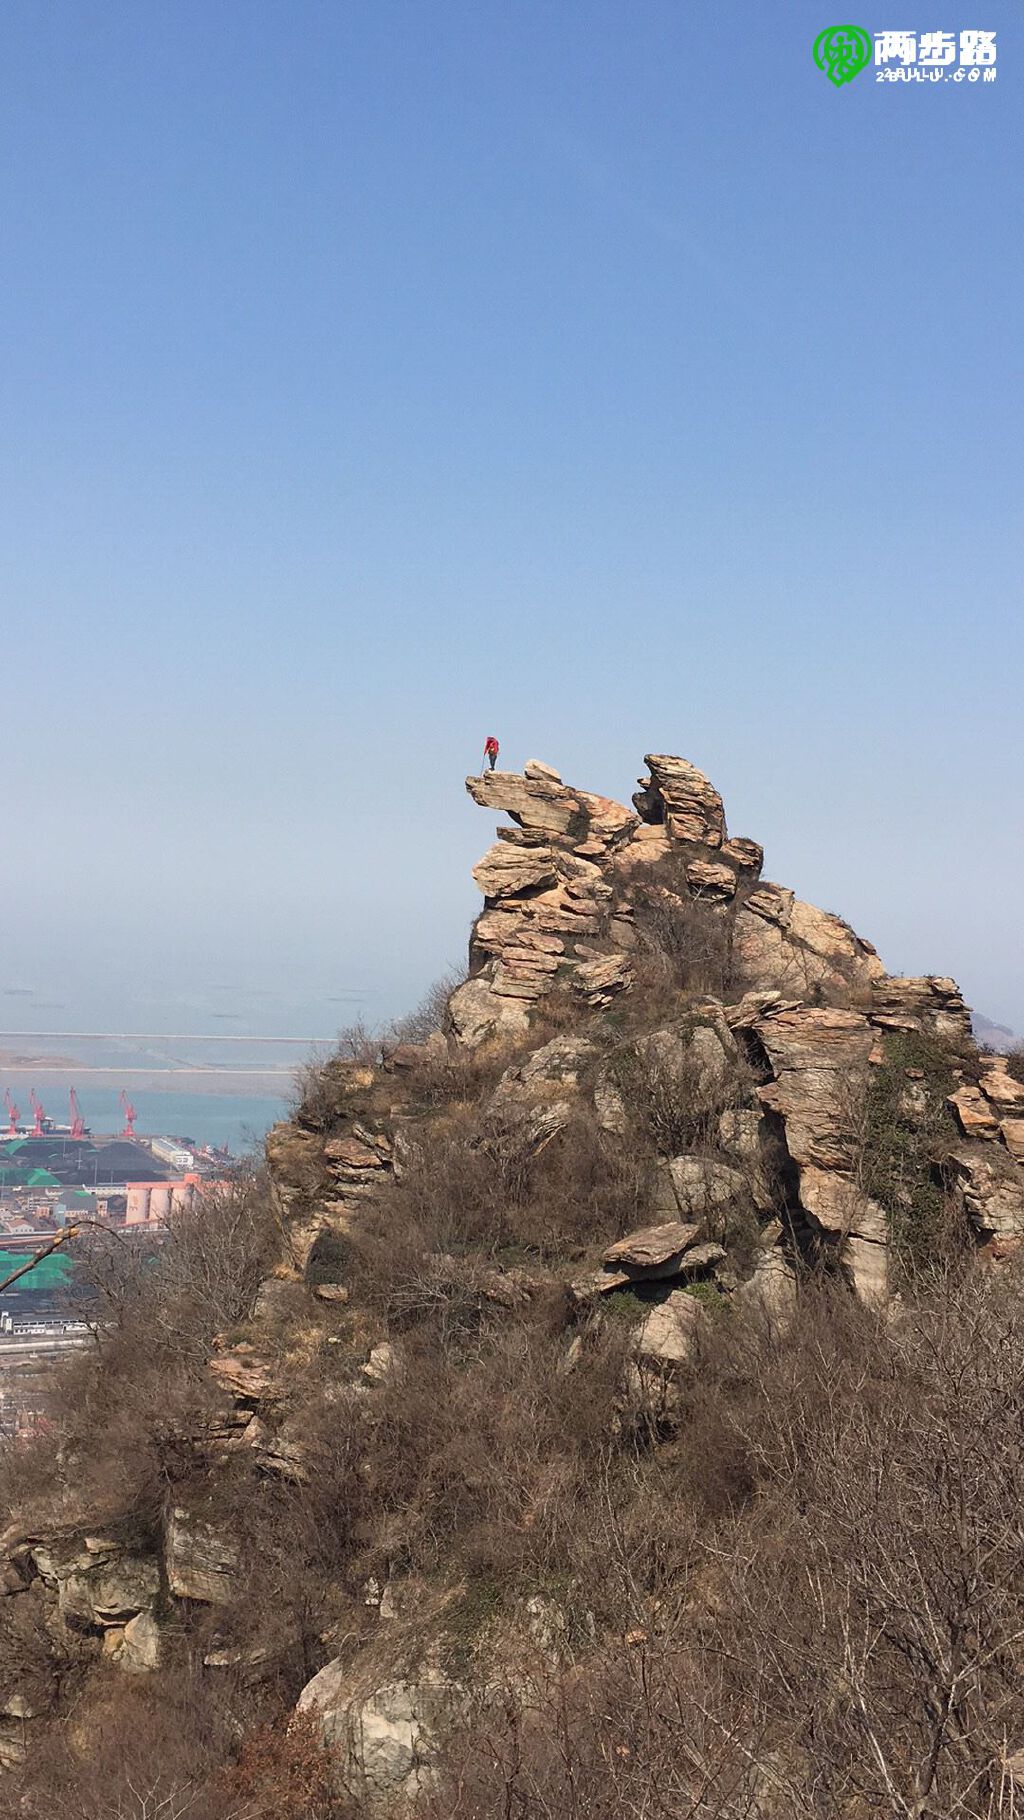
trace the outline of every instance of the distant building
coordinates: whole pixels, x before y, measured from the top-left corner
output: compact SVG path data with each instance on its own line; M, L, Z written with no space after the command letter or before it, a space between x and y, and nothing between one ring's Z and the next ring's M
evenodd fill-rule
M191 1209L200 1184L200 1176L194 1172L179 1179L161 1183L127 1183L126 1188L126 1204L125 1223L129 1226L164 1224L174 1214Z
M192 1150L184 1146L176 1139L164 1136L158 1136L149 1140L149 1146L154 1156L167 1163L176 1170L183 1172L193 1170L195 1166L195 1156Z

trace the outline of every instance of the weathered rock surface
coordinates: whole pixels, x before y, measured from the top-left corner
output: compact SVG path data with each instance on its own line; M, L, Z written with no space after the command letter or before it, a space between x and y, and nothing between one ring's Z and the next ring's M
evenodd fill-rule
M683 1255L698 1239L702 1228L695 1223L671 1222L635 1231L605 1249L602 1262L607 1266L638 1279L668 1277L678 1274Z
M676 1084L695 1103L710 1106L721 1099L737 1054L737 1046L721 1006L714 1001L704 1001L700 1007L673 1026L655 1030L637 1042L635 1051L647 1069Z
M98 1629L124 1624L138 1613L151 1610L160 1592L159 1565L152 1557L131 1552L112 1539L86 1535L37 1544L31 1551L31 1560L43 1583L56 1589L59 1613L71 1626Z
M597 1053L596 1045L589 1039L575 1035L563 1035L554 1038L534 1051L526 1061L512 1066L501 1077L492 1100L493 1105L506 1105L511 1102L532 1102L553 1086L572 1093L578 1087L581 1076Z
M633 798L643 821L663 823L671 840L721 848L726 837L724 808L721 797L704 775L685 759L667 755L646 755L645 760L650 776L640 780L640 790Z
M972 1143L961 1146L954 1152L953 1159L958 1188L965 1211L981 1238L1020 1239L1024 1234L1024 1172L1006 1150L994 1144Z
M467 981L453 993L449 1001L449 1015L455 1040L469 1048L489 1040L521 1036L530 1028L527 1008L513 996L499 994L488 979L474 978ZM535 997L542 995L539 985Z
M798 1284L796 1270L779 1245L761 1248L756 1258L753 1273L740 1287L737 1293L740 1302L760 1318L778 1328L783 1328L795 1312L798 1293Z
M148 1612L141 1612L126 1623L123 1629L113 1629L105 1633L104 1642L105 1653L127 1674L151 1673L159 1667L161 1654L160 1629L154 1617Z
M881 1027L902 1031L926 1033L957 1046L963 1046L971 1042L970 1014L954 980L942 977L906 978L887 976L875 982L871 1019Z
M699 1154L688 1154L670 1159L659 1166L657 1200L659 1210L673 1205L679 1217L701 1222L744 1200L747 1195L746 1179L742 1172L712 1156Z
M964 1084L949 1096L949 1104L954 1111L961 1129L965 1137L996 1135L999 1131L999 1121L986 1097L979 1088Z
M178 1598L217 1605L231 1602L239 1590L240 1562L239 1548L233 1535L193 1511L177 1505L171 1512L165 1538L165 1568L170 1591Z
M665 1300L654 1306L644 1320L635 1336L634 1351L640 1365L669 1370L690 1363L695 1355L708 1318L697 1299L683 1289L671 1290Z
M733 944L734 961L739 982L751 988L776 990L802 999L825 993L834 1001L841 1001L852 992L869 993L874 984L885 977L884 968L871 944L861 938L840 918L797 899L792 892L773 884L763 883L745 899L736 914Z
M783 1118L789 1153L797 1164L842 1169L848 1164L851 1146L851 1103L867 1079L867 1065L874 1038L866 1017L852 1010L802 1008L763 1018L754 1027L771 1064L774 1080L758 1092L763 1105Z
M800 1208L814 1230L837 1247L855 1289L863 1300L874 1303L886 1297L888 1225L884 1212L862 1192L854 1178L858 1111L867 1088L868 1066L875 1038L867 1017L859 1012L822 1008L802 1008L765 1016L753 1027L771 1063L774 1079L758 1091L763 1105L781 1118L787 1152L798 1172Z
M347 1665L340 1658L328 1663L301 1691L297 1710L316 1716L324 1739L334 1755L343 1789L376 1805L392 1803L397 1797L410 1798L429 1787L439 1736L459 1708L459 1694L451 1681L439 1668L426 1665L413 1679L396 1677L368 1690L358 1684Z

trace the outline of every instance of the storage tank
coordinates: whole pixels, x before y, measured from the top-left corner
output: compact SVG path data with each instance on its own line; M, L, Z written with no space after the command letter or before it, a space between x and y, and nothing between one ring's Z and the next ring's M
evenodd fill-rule
M172 1184L157 1184L150 1189L148 1217L151 1222L159 1222L166 1223L170 1216L172 1205Z
M131 1226L145 1223L149 1217L150 1197L151 1190L148 1184L129 1184L126 1189L126 1224Z

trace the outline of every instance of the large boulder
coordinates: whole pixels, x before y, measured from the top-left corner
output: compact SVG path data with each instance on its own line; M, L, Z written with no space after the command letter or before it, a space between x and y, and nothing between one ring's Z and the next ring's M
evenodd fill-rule
M105 1654L124 1672L131 1674L151 1673L160 1666L161 1652L161 1638L158 1624L150 1613L142 1612L127 1622L123 1629L112 1629L104 1634Z
M487 899L498 899L553 886L557 878L554 856L550 848L542 846L522 848L498 842L473 869L474 880Z
M575 1091L579 1084L580 1077L597 1052L595 1042L585 1037L565 1034L557 1036L533 1052L524 1062L511 1066L501 1077L492 1099L492 1106L541 1097L553 1086L563 1090Z
M472 978L455 990L448 1001L448 1010L452 1031L456 1041L471 1049L489 1040L515 1038L525 1033L529 1026L528 1012L523 1004L513 996L499 994L488 979Z
M56 1589L58 1608L63 1618L75 1628L101 1630L109 1626L123 1625L138 1613L151 1611L160 1594L159 1563L151 1556L133 1551L113 1539L88 1535L59 1538L34 1546L30 1557L43 1583Z
M670 1025L655 1030L637 1041L636 1053L647 1070L657 1074L666 1084L677 1083L680 1094L692 1099L696 1108L727 1104L734 1079L737 1054L736 1040L717 1001L704 1000L692 1013Z
M965 1212L981 1239L1018 1240L1024 1236L1024 1172L999 1145L990 1142L965 1144L952 1151L952 1162L957 1190Z
M888 1285L888 1224L884 1211L861 1190L855 1177L857 1133L874 1043L872 1027L864 1014L848 1010L802 1007L764 1016L753 1026L773 1069L774 1080L758 1089L762 1104L780 1119L785 1145L798 1177L800 1211L817 1237L834 1247L858 1297L871 1306L885 1299Z
M759 1019L754 1028L770 1062L775 1079L758 1090L762 1104L783 1119L788 1150L795 1163L840 1169L849 1165L853 1116L857 1097L864 1089L874 1037L866 1015L850 1010L802 1007Z
M557 1037L540 1047L522 1063L513 1065L505 1071L492 1094L488 1108L489 1114L502 1126L515 1128L527 1145L539 1149L567 1125L573 1114L581 1075L596 1054L596 1046L588 1039L567 1035Z
M473 800L481 806L505 811L523 829L569 838L573 845L581 845L591 840L600 843L625 835L636 822L632 813L610 799L570 788L557 780L557 775L533 760L530 775L495 771L466 778L466 787Z
M707 1330L708 1317L697 1298L683 1288L670 1291L663 1301L653 1306L635 1333L633 1348L638 1365L661 1371L673 1371L692 1362L696 1355L702 1334Z
M178 1598L216 1605L232 1603L239 1595L241 1588L241 1552L237 1539L215 1522L181 1505L172 1508L165 1535L165 1568L170 1591Z
M678 1276L686 1251L696 1243L702 1229L698 1223L682 1223L676 1221L646 1228L633 1232L609 1246L603 1254L602 1262L607 1267L639 1280Z
M881 1027L901 1031L925 1033L956 1048L962 1048L972 1042L970 1016L956 982L948 977L930 976L917 978L884 976L873 984L872 1020Z
M777 1331L784 1331L796 1312L798 1289L796 1269L778 1244L761 1247L756 1254L753 1272L739 1287L736 1294L739 1305Z
M818 1231L837 1243L845 1270L860 1301L870 1306L878 1306L887 1299L889 1227L885 1211L866 1195L852 1177L807 1165L800 1170L800 1204Z
M641 780L640 791L634 799L645 821L663 822L672 841L701 844L720 849L726 837L725 815L721 796L703 773L683 758L660 754L648 754L644 761L650 773L649 778Z
M712 1155L693 1153L673 1158L659 1165L656 1179L655 1204L658 1211L685 1221L703 1222L749 1200L746 1178L740 1170Z
M397 1801L411 1799L429 1788L440 1736L459 1708L459 1691L438 1666L425 1665L412 1677L396 1676L368 1690L353 1678L350 1666L340 1658L330 1662L301 1690L297 1710L316 1717L324 1740L335 1761L340 1787L347 1793L389 1813Z
M764 881L747 897L736 914L733 939L733 966L739 983L746 989L774 990L803 999L824 996L834 1003L849 1002L852 994L867 999L875 985L886 977L884 967L871 943L859 937L843 919L796 898L794 892Z

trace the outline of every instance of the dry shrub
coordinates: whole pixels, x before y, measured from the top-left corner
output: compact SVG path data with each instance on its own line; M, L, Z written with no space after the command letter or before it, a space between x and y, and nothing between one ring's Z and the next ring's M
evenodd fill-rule
M466 968L457 969L452 967L431 984L420 1002L413 1011L395 1020L388 1026L383 1040L385 1049L404 1043L420 1044L426 1042L429 1037L444 1030L447 1016L448 1001L452 994L468 977Z
M950 1155L959 1141L959 1129L947 1100L956 1086L959 1057L944 1043L920 1033L891 1033L885 1037L885 1061L872 1069L866 1083L849 1082L837 1108L841 1127L848 1135L851 1163L862 1191L882 1206L888 1216L895 1256L905 1275L940 1269L964 1247L964 1237L954 1200L948 1191Z
M88 1234L79 1244L80 1266L93 1287L99 1322L94 1350L74 1356L55 1373L45 1429L33 1445L7 1457L6 1495L10 1509L49 1499L59 1511L71 1489L76 1511L93 1522L117 1524L142 1541L155 1532L168 1487L191 1471L218 1404L206 1367L214 1335L249 1314L257 1287L278 1247L278 1231L262 1178L252 1177L204 1195L190 1210L174 1215L159 1247L122 1240L114 1233Z
M600 1582L608 1482L636 1464L636 1441L613 1417L626 1363L627 1335L615 1322L592 1334L572 1370L566 1366L566 1338L553 1309L542 1301L513 1312L485 1304L475 1330L454 1334L447 1320L424 1318L400 1337L395 1373L370 1395L361 1386L338 1387L297 1407L302 1443L302 1478L296 1482L238 1472L230 1507L220 1511L241 1544L237 1601L214 1615L220 1647L259 1649L272 1661L282 1694L292 1698L325 1658L324 1636L344 1635L348 1649L368 1635L367 1579L411 1576L436 1586L490 1588L496 1607L515 1594L585 1579Z
M714 1150L719 1145L719 1118L726 1109L741 1106L751 1099L751 1069L740 1053L716 1071L697 1051L684 1045L696 1024L689 1022L678 1026L683 1046L678 1050L658 1042L661 1033L621 1052L612 1063L612 1077L635 1129L645 1134L662 1156L677 1156L696 1149Z
M522 1047L495 1040L472 1048L452 1044L429 1052L405 1073L411 1100L424 1108L437 1110L462 1106L479 1107L491 1094L501 1076L514 1060Z
M335 1792L330 1759L315 1719L307 1714L294 1714L286 1724L260 1726L242 1741L237 1760L224 1775L225 1794L250 1820L347 1820L355 1811L346 1801L344 1805Z
M391 1198L370 1209L353 1239L353 1292L379 1308L387 1305L411 1267L434 1254L461 1256L471 1252L508 1261L527 1257L546 1263L576 1259L596 1244L609 1242L640 1222L648 1206L652 1161L649 1148L625 1145L599 1128L592 1110L580 1102L564 1128L539 1145L531 1136L528 1118L466 1108L454 1113L415 1149Z
M351 1093L354 1076L376 1067L380 1062L379 1042L360 1026L353 1026L341 1040L337 1051L329 1057L306 1062L296 1070L293 1097L293 1117L298 1125L309 1131L328 1133L345 1113Z
M683 858L671 854L637 878L632 895L637 944L638 986L644 1000L658 994L705 993L726 1000L732 984L731 940L734 904L715 904L692 895L686 880Z
M53 1729L31 1749L26 1768L6 1783L17 1804L4 1810L28 1820L164 1820L357 1820L357 1808L335 1793L329 1757L313 1719L293 1713L287 1721L253 1723L260 1697L222 1672L216 1686L196 1668L183 1663L152 1678L129 1678L113 1670L85 1685L69 1725Z
M85 1684L69 1724L49 1728L43 1741L33 1741L25 1770L18 1775L16 1804L5 1810L30 1820L158 1820L263 1820L258 1811L227 1797L217 1785L231 1749L234 1721L229 1704L220 1701L193 1670L185 1667L153 1677L127 1677L113 1669Z
M424 1573L528 1591L571 1574L579 1559L589 1501L598 1498L609 1455L616 1452L610 1418L622 1376L626 1339L614 1326L592 1339L572 1371L566 1368L564 1337L551 1329L544 1310L494 1315L475 1345L458 1354L440 1344L436 1331L420 1330L403 1340L401 1372L381 1395L366 1453L367 1507L383 1562Z
M451 1739L443 1786L420 1806L423 1816L481 1820L495 1813L614 1820L621 1815L715 1815L727 1820L860 1820L879 1813L907 1820L994 1820L1014 1812L1005 1761L1024 1736L1024 1541L1018 1494L1024 1463L1024 1326L1019 1281L973 1273L935 1285L898 1323L886 1325L839 1296L809 1294L785 1340L736 1328L713 1370L709 1395L728 1431L746 1493L695 1513L691 1483L680 1469L674 1488L689 1555L654 1597L629 1567L645 1557L631 1537L645 1510L613 1489L606 1570L633 1584L633 1614L565 1678L553 1664L543 1698L527 1705L495 1691L482 1695L468 1727Z
M371 1027L361 1017L340 1031L332 1054L310 1060L296 1070L293 1101L295 1116L300 1124L313 1131L329 1131L343 1113L353 1070L376 1070L387 1064L395 1050L403 1045L421 1046L444 1030L449 996L466 977L465 971L451 969L431 984L419 1005L413 1011L380 1027ZM480 1054L441 1056L431 1055L420 1062L409 1076L422 1096L434 1101L459 1098L460 1072L464 1069L468 1084L481 1059Z

